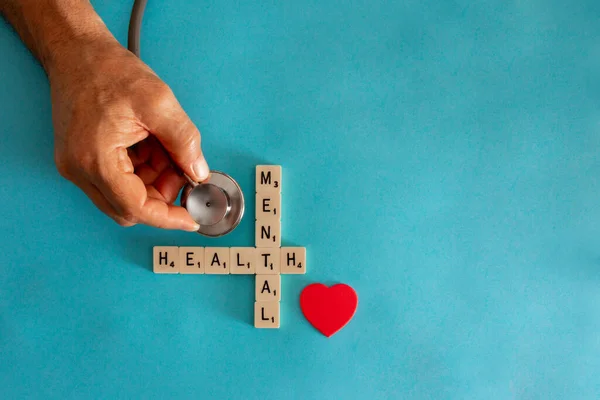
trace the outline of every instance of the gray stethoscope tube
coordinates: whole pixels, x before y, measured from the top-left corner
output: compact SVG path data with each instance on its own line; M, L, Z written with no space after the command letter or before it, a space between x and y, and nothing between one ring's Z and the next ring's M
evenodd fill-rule
M217 171L211 171L209 177L205 182L199 183L195 182L187 174L182 173L188 182L184 187L181 196L181 204L200 226L199 233L205 236L214 237L222 236L234 230L242 219L245 207L243 193L238 184L227 174ZM128 36L128 49L140 58L140 39L141 25L147 0L135 0L131 15Z

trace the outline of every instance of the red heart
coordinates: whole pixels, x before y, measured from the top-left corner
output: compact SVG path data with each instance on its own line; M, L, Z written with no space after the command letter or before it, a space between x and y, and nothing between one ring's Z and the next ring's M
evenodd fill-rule
M319 331L327 337L330 337L344 327L353 317L358 305L358 298L356 293L352 287L344 284L337 284L331 287L318 283L314 283L305 287L300 296L300 305L303 313L307 320Z

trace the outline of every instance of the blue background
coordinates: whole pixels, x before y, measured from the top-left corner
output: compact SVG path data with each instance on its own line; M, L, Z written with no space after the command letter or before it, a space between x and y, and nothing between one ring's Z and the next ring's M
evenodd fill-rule
M246 194L249 211L237 231L219 240L143 227L124 229L103 216L79 190L58 176L54 164L49 92L45 75L7 24L0 24L0 238L0 386L2 398L49 398L368 399L594 399L600 397L600 69L600 4L596 1L489 0L481 1L308 0L279 2L151 0L143 25L142 57L172 88L203 134L203 147L211 167L234 175ZM151 273L153 245L253 246L254 166L261 163L281 164L284 168L283 242L308 247L308 274L283 277L282 326L279 331L253 329L253 276L164 276ZM303 318L297 302L303 286L316 282L351 284L359 294L359 308L350 325L329 340L319 334ZM97 10L120 41L125 44L131 1L94 1Z

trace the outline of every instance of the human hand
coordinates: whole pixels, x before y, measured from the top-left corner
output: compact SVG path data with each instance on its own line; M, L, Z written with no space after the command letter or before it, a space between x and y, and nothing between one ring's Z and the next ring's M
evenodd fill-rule
M209 169L200 149L200 133L186 114L167 85L145 64L110 37L100 37L88 42L69 56L62 56L59 64L47 70L51 87L55 136L55 161L60 174L83 190L99 209L123 226L143 224L166 229L198 230L199 226L184 209L173 204L186 180L179 171L185 172L191 179L200 182L208 177Z

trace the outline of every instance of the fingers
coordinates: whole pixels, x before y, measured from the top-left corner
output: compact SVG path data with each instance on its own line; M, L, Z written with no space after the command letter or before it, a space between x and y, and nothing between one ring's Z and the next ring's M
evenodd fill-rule
M74 182L90 199L98 209L108 216L120 225L126 227L130 227L134 225L134 224L126 220L120 216L112 206L106 199L102 193L92 184L87 181L83 180L78 181Z
M148 195L147 188L139 177L132 173L124 173L113 170L108 170L108 175L102 176L100 180L94 183L120 217L132 224L143 224L164 229L173 229L189 231L196 231L200 228L184 208L169 204L163 199L154 198Z
M163 146L151 137L137 145L135 149L129 149L128 153L135 167L135 172L146 186L147 190L149 196L169 203L173 203L187 180L179 172L174 169L170 160L165 153Z
M181 189L187 181L181 175L170 166L161 172L157 172L153 168L146 164L143 164L137 168L135 172L146 186L147 188L151 188L156 192L147 191L150 196L169 203L173 203L176 199Z
M99 209L123 226L132 226L136 224L143 224L159 228L189 231L197 231L199 226L190 216L184 208L168 204L176 197L178 190L165 183L161 184L165 195L151 186L147 188L143 181L127 167L124 171L120 161L127 152L126 148L105 154L94 162L95 168L70 167L61 169L63 176L72 181L83 190ZM170 179L168 169L165 180ZM159 175L159 180L164 179Z
M198 182L206 180L209 175L209 168L201 150L201 139L199 131L184 111L169 88L165 86L162 90L155 90L150 96L142 97L144 103L139 106L141 121L165 148L169 155L179 168L194 180Z
M172 205L176 198L185 180L168 162L164 163L160 156L153 157L149 155L140 158L146 158L149 163L162 170L158 171L148 164L144 163L139 165L136 170L141 176L136 175L132 165L138 162L134 156L128 165L121 160L132 152L125 149L118 149L95 161L96 168L76 167L61 168L62 175L80 187L99 209L122 226L128 227L138 224L143 224L164 229L172 229L188 231L197 231L200 227L190 216L184 208Z
M137 167L143 164L147 164L157 171L161 171L172 164L172 162L161 143L153 136L148 136L147 138L128 148L127 154L133 166Z
M162 196L158 199L162 198L165 202L170 204L174 202L177 198L181 189L186 182L185 178L183 177L176 171L171 168L167 168L153 181L152 186Z
M134 167L137 167L142 164L147 162L150 158L154 147L150 144L151 136L143 140L128 148L128 155Z

